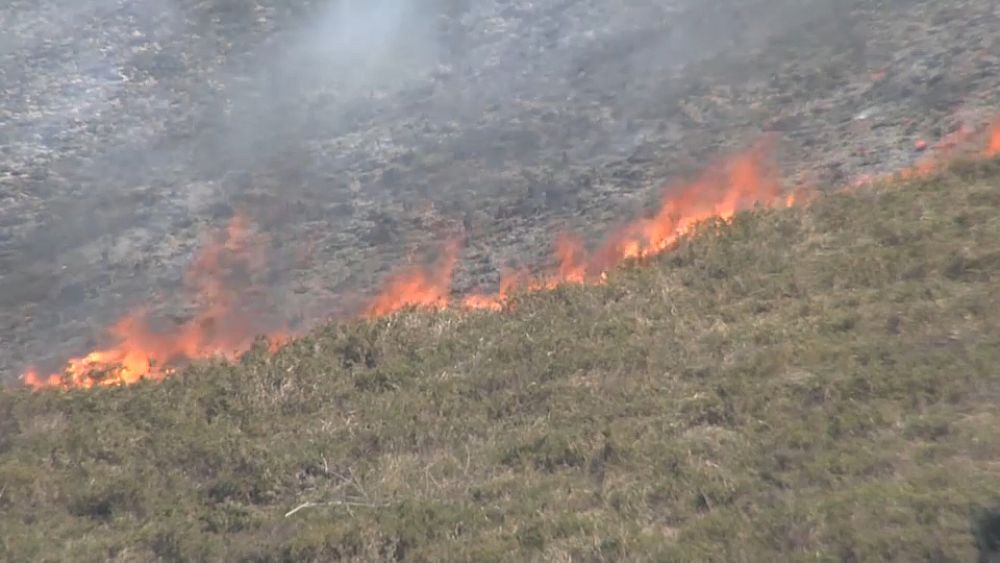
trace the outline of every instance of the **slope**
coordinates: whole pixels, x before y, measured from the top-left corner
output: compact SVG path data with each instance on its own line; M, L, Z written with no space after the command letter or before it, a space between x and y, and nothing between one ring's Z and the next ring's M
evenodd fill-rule
M804 208L745 212L726 225L706 225L671 253L612 272L606 284L516 296L504 312L422 314L411 312L369 321L330 325L272 355L262 347L235 364L199 364L161 383L82 391L0 390L0 560L370 560L633 559L700 560L968 560L1000 541L1000 434L1000 239L1000 162L958 166L936 177L820 198Z

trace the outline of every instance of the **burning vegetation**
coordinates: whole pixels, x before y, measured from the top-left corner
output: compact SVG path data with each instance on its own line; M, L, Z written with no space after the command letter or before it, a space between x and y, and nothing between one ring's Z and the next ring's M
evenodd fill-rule
M414 307L428 309L442 309L448 306L452 274L457 264L460 247L456 241L450 241L445 246L443 256L436 265L420 266L412 267L391 276L382 292L368 304L363 315L368 318L383 316L407 307Z
M553 271L537 276L526 270L515 270L503 274L496 294L473 294L460 299L459 306L466 309L500 309L513 292L551 289L562 284L601 283L608 271L625 261L649 258L666 250L696 225L710 219L729 220L738 212L756 206L789 206L795 202L794 194L784 194L777 176L768 162L769 143L761 143L748 151L711 168L692 183L666 186L659 208L654 215L633 220L616 230L593 252L588 252L582 240L566 233L556 240L555 251L556 266ZM443 254L448 257L434 273L419 269L393 277L368 309L369 313L388 314L407 307L426 308L439 308L447 305L456 250L454 243L449 243Z
M985 153L987 157L991 157L1000 156L1000 119L997 119L993 124L990 133L990 138L988 147Z
M267 339L276 344L285 339L282 329L268 331L261 321L263 317L257 309L255 297L259 292L253 283L252 276L263 268L266 255L266 241L252 233L249 222L243 215L235 215L226 228L212 235L195 257L184 281L186 290L201 307L192 317L167 330L157 330L153 327L149 307L143 306L129 313L113 325L109 331L117 343L68 361L62 373L43 376L32 370L24 375L24 382L31 387L77 387L88 388L98 385L132 384L144 378L158 380L167 376L177 364L200 358L216 357L233 358L250 347L260 334L268 334Z
M466 310L501 310L513 293L548 290L564 284L602 284L608 272L627 260L644 260L668 250L697 225L710 220L729 222L737 213L757 207L789 207L806 199L808 192L785 190L770 159L772 142L767 140L736 156L710 167L692 182L666 185L659 206L652 215L635 219L619 227L591 252L580 238L566 233L555 240L555 267L538 275L524 268L503 273L496 293L476 293L452 298L452 282L462 246L455 239L447 242L435 263L407 267L389 277L381 291L360 311L361 318L377 318L406 309L439 310L454 306ZM131 384L143 379L161 380L178 366L196 359L217 357L233 359L248 349L263 334L273 348L289 338L284 326L261 321L259 290L251 279L264 268L266 245L259 235L255 236L246 217L237 214L225 229L214 235L197 254L185 279L185 288L202 307L191 318L168 330L154 330L147 306L128 313L108 330L116 344L68 361L62 372L43 376L33 370L23 374L23 382L30 387L88 388L100 385ZM976 131L964 127L931 146L913 166L892 176L900 180L930 174L968 148ZM1000 119L987 132L986 150L979 149L986 157L1000 156ZM870 183L872 178L862 178L851 186Z

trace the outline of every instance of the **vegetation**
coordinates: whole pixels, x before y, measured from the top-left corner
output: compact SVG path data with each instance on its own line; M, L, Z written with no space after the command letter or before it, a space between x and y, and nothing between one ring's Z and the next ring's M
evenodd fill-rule
M971 561L1000 545L1000 162L958 167L939 177L821 198L805 208L740 214L730 225L711 225L654 262L613 271L607 284L519 296L504 313L408 313L378 320L330 325L272 355L261 346L236 365L199 364L162 383L73 392L0 391L0 559L7 561L174 560L298 561L344 559L464 560L873 561Z

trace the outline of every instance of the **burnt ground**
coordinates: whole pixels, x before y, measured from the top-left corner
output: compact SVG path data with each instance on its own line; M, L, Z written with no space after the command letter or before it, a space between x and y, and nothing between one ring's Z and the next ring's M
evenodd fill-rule
M467 240L455 289L489 286L505 263L544 263L553 234L564 228L598 233L647 205L665 179L693 173L710 159L747 146L767 131L780 134L779 160L789 184L838 185L860 175L887 172L915 159L914 141L941 137L965 123L982 124L1000 107L1000 7L992 0L759 0L673 1L541 0L533 3L440 1L429 3L420 42L402 45L369 74L350 64L334 68L300 40L321 7L319 2L202 0L124 1L13 0L0 9L0 329L0 378L11 382L29 362L47 369L101 341L104 327L140 302L156 302L167 323L195 305L176 298L183 271L206 228L221 224L237 209L249 214L270 241L270 270L261 274L279 308L300 327L347 312L410 252L434 247L444 235L462 232Z

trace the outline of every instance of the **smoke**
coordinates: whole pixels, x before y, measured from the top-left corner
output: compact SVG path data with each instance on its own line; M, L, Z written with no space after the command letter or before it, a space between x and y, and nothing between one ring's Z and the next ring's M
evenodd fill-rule
M379 99L404 87L436 66L439 51L433 6L404 0L330 0L322 2L248 2L224 0L43 0L0 5L0 91L0 202L0 326L9 328L0 341L28 336L26 342L0 355L0 373L5 379L32 362L51 368L64 355L95 344L91 338L138 301L175 294L200 232L225 218L244 192L253 188L252 175L266 173L276 159L309 153L308 143L346 130ZM270 191L280 197L299 188L294 181Z
M299 149L298 144L343 131L354 124L385 96L397 92L433 70L439 61L442 46L435 32L433 6L405 0L334 0L311 13L299 23L254 46L238 65L225 69L215 109L224 119L204 137L210 147L202 153L217 163L221 157L227 168L248 167L266 157Z
M342 0L332 4L324 11L313 25L306 29L290 50L288 59L293 67L305 68L309 78L323 82L328 86L355 93L366 88L398 85L410 77L421 74L428 69L435 59L438 49L432 27L433 19L428 12L419 10L418 3L406 0Z
M272 240L275 258L262 285L305 300L371 291L390 262L431 239L442 218L465 222L470 241L455 272L456 284L489 285L510 257L530 259L534 242L573 222L604 222L674 173L690 171L705 159L750 143L765 127L788 132L804 157L845 160L838 141L829 141L830 127L856 124L852 117L875 106L891 130L865 139L875 147L912 145L893 141L910 126L906 99L949 97L950 73L938 78L930 68L979 50L994 21L974 16L976 7L957 11L977 30L931 40L920 30L937 5L929 0L876 2L857 0L537 0L529 3L494 0L0 0L0 318L0 377L71 356L103 343L90 340L140 301L160 303L176 294L201 235L241 211ZM317 263L299 268L287 264L304 246L317 247ZM885 83L867 86L869 71L892 69ZM907 46L915 34L929 55ZM478 251L475 272L463 266ZM301 305L320 318L326 309ZM511 235L509 219L516 216L518 233ZM996 92L985 77L978 89Z
M429 146L446 165L423 171L424 194L401 194L409 186L384 186L364 203L371 209L405 197L455 202L468 191L469 178L475 176L478 190L500 194L511 188L507 169L559 162L566 153L573 162L610 157L638 146L647 130L629 128L630 117L657 114L649 100L670 100L669 79L653 84L647 79L707 53L726 32L671 22L681 16L672 3L634 0L624 9L616 2L546 2L521 4L488 0L337 0L292 2L272 0L40 0L0 6L0 74L6 94L0 106L14 117L0 120L0 138L6 143L3 166L14 176L15 201L0 212L8 248L0 248L0 326L13 326L27 342L0 358L0 372L17 373L26 364L73 355L99 343L90 340L138 302L175 297L200 232L219 224L245 200L261 195L265 212L294 201L308 189L328 195L306 199L316 205L278 220L300 222L322 205L357 204L341 177L369 158L377 171L392 157L379 152L382 143L419 153ZM617 114L599 123L585 115L480 123L498 108L537 106L544 111L590 105L599 99ZM269 265L279 277L291 269L278 260ZM423 132L453 128L455 133L422 137Z

